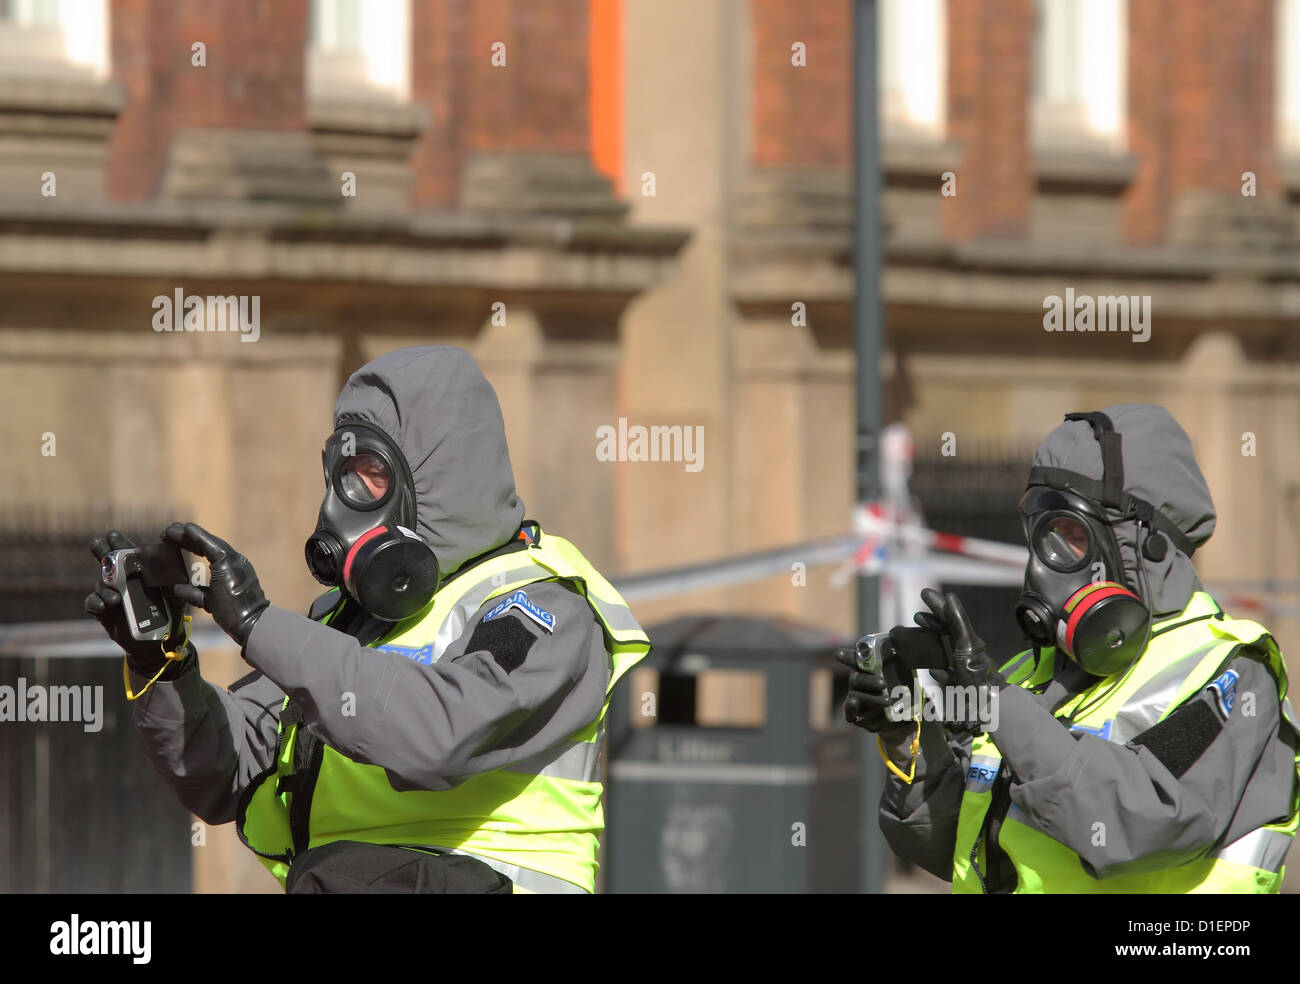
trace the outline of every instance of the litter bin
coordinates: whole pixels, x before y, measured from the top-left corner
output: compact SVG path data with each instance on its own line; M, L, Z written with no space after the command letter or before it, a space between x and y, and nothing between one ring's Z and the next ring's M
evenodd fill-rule
M864 822L875 823L874 809L866 819L864 732L844 723L841 709L847 681L833 660L833 650L849 641L830 632L778 618L690 615L648 629L653 651L633 672L610 709L605 879L606 892L863 892Z

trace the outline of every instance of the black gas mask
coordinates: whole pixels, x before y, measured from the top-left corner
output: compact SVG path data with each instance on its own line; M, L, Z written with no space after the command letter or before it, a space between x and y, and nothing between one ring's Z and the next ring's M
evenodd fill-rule
M326 486L317 526L305 546L306 561L314 577L324 585L340 587L376 618L393 623L412 616L428 604L438 584L438 565L432 549L413 531L417 521L414 485L408 464L393 440L372 424L345 421L328 440L322 455Z
M1066 414L1065 419L1089 422L1101 447L1103 466L1102 482L1062 468L1035 467L1030 470L1029 488L1019 503L1030 553L1022 596L1016 606L1017 621L1035 646L1055 646L1091 674L1104 678L1127 670L1140 657L1150 638L1154 615L1147 603L1142 560L1163 561L1171 539L1189 557L1194 549L1181 530L1148 502L1123 492L1122 440L1105 413ZM1127 584L1114 526L1134 520L1138 538L1138 584ZM1112 520L1110 510L1121 516Z
M1030 554L1022 596L1015 611L1022 629L1037 645L1055 645L1092 674L1104 677L1128 668L1145 647L1153 616L1140 597L1124 585L1118 543L1101 509L1075 493L1037 485L1026 492L1020 503Z

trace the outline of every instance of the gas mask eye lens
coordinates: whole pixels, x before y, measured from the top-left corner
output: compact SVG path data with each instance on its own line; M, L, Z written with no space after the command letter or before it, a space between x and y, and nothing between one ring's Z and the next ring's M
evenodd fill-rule
M374 506L386 499L393 484L392 472L387 463L377 455L364 452L348 457L339 472L339 490L343 497L356 506L367 508Z
M1034 547L1041 560L1054 570L1063 571L1076 570L1083 566L1089 556L1091 543L1088 528L1084 523L1071 517L1058 515L1047 519L1040 523L1036 532Z

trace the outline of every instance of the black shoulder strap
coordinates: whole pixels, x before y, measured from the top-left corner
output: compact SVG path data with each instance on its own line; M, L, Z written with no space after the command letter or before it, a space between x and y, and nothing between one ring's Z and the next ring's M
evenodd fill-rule
M1101 450L1103 466L1103 481L1101 501L1107 507L1119 509L1122 503L1124 486L1124 474L1122 454L1122 435L1115 431L1111 420L1107 415L1099 411L1066 414L1064 420L1069 421L1081 421L1090 423Z

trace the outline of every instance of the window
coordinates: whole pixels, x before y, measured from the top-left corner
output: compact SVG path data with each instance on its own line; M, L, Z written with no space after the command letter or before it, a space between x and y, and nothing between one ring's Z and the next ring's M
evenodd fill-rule
M307 55L307 91L312 98L327 100L405 101L409 94L409 0L315 0L310 1L310 37Z
M1300 157L1300 0L1278 0L1276 12L1276 100L1278 141L1285 157Z
M70 73L105 78L108 73L108 23L107 0L0 0L0 75L65 75Z
M1090 144L1121 151L1126 143L1124 131L1127 72L1127 0L1037 0L1034 53L1033 96L1034 141L1039 145Z
M945 128L946 50L946 0L881 0L878 39L882 130L887 134L903 134L922 139L942 140Z

